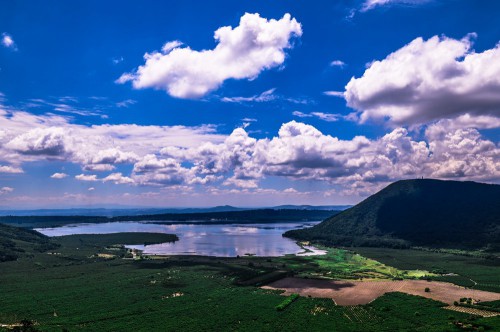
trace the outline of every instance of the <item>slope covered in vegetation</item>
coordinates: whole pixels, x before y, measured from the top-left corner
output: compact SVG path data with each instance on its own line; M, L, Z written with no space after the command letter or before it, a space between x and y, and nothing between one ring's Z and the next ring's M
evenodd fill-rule
M500 186L473 182L442 181L425 179L397 181L357 205L336 215L309 229L288 231L285 236L301 240L311 240L329 245L406 247L411 245L422 246L433 246L465 248L483 248L498 251L500 239Z
M24 229L2 224L0 224L0 262L16 260L21 256L30 255L33 251L42 252L48 250L57 248L59 246L53 242L46 236L32 230Z

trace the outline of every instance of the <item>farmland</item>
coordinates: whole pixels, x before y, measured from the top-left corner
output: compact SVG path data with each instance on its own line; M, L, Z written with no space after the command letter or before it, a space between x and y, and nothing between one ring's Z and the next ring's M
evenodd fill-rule
M196 256L176 256L131 260L118 258L127 250L116 246L118 238L97 238L92 241L80 236L56 238L61 247L46 253L37 253L25 258L1 264L0 285L2 304L0 311L0 324L15 324L24 319L34 322L34 328L41 331L92 331L125 330L149 331L153 330L182 331L237 330L242 331L315 330L358 331L362 328L372 331L457 331L454 322L481 326L487 330L500 327L500 318L472 318L469 314L444 310L443 303L421 297L398 293L387 293L369 304L358 306L337 306L332 300L300 296L280 311L275 310L285 299L278 290L261 289L252 285L268 282L279 274L297 274L305 277L331 279L351 273L358 279L362 276L390 280L391 274L384 275L384 270L404 276L404 271L381 264L377 266L373 260L362 259L352 252L340 249L329 249L326 256L306 256L221 258ZM114 254L117 258L107 260L94 254Z
M463 288L449 283L422 280L372 281L340 281L296 278L285 278L272 283L263 287L266 289L280 289L285 290L285 294L298 293L303 296L307 296L325 298L332 298L339 305L355 305L366 304L387 293L394 292L403 292L409 294L416 295L436 300L450 305L462 298L471 298L483 301L489 301L500 300L500 293L496 293Z
M500 283L498 270L500 265L500 258L495 258L485 259L483 258L439 252L433 252L418 250L404 250L381 248L354 248L352 249L364 256L399 269L422 269L441 274L430 277L434 280L450 282L462 286L476 289L496 292L500 292Z

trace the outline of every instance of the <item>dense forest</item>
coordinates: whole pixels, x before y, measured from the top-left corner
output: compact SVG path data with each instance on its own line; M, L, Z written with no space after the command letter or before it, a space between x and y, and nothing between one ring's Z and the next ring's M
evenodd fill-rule
M39 252L43 252L47 250L58 248L58 245L51 241L50 238L35 231L27 229L23 229L7 225L0 224L0 262L16 260L21 256L30 255L34 251Z

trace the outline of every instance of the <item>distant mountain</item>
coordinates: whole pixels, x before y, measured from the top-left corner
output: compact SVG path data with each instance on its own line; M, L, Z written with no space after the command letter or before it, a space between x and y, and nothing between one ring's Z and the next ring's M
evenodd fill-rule
M49 216L45 215L39 216L0 216L0 223L8 224L26 228L55 227L69 224L82 223L102 223L126 221L147 221L165 224L187 223L192 224L215 224L236 223L240 224L259 223L294 222L307 221L321 221L341 211L324 210L290 209L255 209L253 210L210 212L184 213L166 213L116 216L112 217L102 216L69 215Z
M0 216L100 216L104 217L127 216L163 214L176 214L199 213L221 212L242 211L261 209L269 209L280 210L284 209L301 210L326 210L335 211L344 210L350 207L349 205L318 206L304 205L286 205L264 208L235 207L228 205L205 208L78 208L56 209L43 209L21 210L0 210Z
M283 235L300 240L310 240L331 245L354 246L385 246L390 247L429 246L457 248L477 248L488 247L493 250L500 251L500 185L496 185L471 182L445 181L425 179L397 181L353 207L334 216L311 228L288 231Z
M16 260L22 256L30 255L33 251L42 252L59 247L50 241L49 237L32 230L20 228L2 224L0 224L0 262Z
M339 211L343 211L353 206L351 205L327 205L321 206L307 205L282 205L278 206L272 207L272 209L278 209L276 210L282 209L303 210L318 210Z

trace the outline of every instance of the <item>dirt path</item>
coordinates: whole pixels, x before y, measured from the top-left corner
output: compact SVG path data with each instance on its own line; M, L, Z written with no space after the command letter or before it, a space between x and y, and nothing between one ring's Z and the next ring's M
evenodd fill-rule
M486 301L500 300L500 293L489 292L465 288L448 283L443 282L419 280L383 281L341 281L310 279L291 278L285 278L262 287L266 289L280 289L285 290L285 295L293 293L297 293L303 296L308 296L320 298L331 298L339 305L353 305L366 304L388 292L394 292L396 291L421 296L450 304L464 297L471 298L485 302ZM425 292L425 288L429 288L431 292Z

